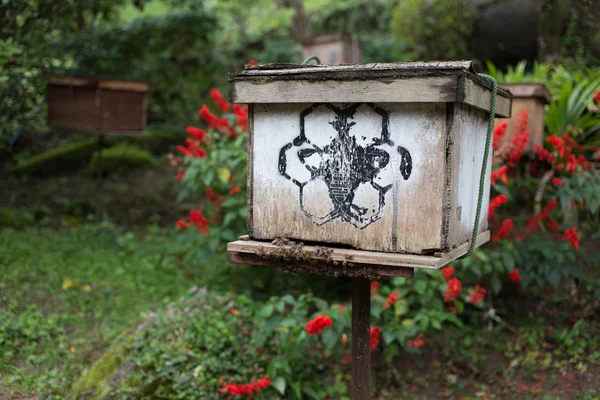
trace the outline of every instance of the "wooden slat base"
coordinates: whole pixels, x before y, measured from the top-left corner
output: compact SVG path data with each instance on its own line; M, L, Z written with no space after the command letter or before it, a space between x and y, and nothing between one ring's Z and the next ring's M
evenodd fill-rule
M277 266L288 272L294 273L305 272L332 275L336 274L374 279L383 276L392 276L413 277L413 268L421 268L438 269L467 253L470 243L465 243L449 252L430 255L401 254L367 251L332 247L304 245L287 241L283 244L252 240L244 236L237 241L228 243L227 250L232 253L230 259L232 263L258 265L268 265ZM488 242L491 233L487 231L479 235L476 242L476 247Z

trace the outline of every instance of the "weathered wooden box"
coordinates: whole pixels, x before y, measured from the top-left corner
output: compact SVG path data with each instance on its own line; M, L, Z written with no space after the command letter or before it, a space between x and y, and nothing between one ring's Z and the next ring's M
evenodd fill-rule
M470 62L419 62L334 66L279 64L256 66L230 75L231 98L235 103L249 103L248 228L250 239L267 240L282 238L381 252L439 256L450 251L465 253L473 231L480 174L485 145L491 99L491 83L476 74ZM499 89L496 110L497 116L510 117L511 94ZM486 186L480 221L479 231L486 239L489 186L489 181ZM230 247L230 251L253 252L241 242ZM491 156L487 166L489 179Z
M101 134L142 134L146 126L147 94L150 85L144 82L110 80L86 77L47 75L46 79L48 84L47 101L48 105L48 122L50 126L84 131Z
M544 109L545 105L550 104L552 99L550 91L544 84L538 83L524 84L501 84L502 88L510 91L513 97L512 108L512 119L499 118L495 121L497 125L506 121L508 124L506 133L503 139L503 143L510 143L514 135L518 114L523 109L527 111L529 118L527 128L531 133L524 151L531 153L535 144L542 145L544 140Z
M332 35L321 36L311 39L310 41L303 44L302 55L304 59L313 56L317 56L323 64L330 64L355 63L360 62L361 57L359 41L348 34L334 34Z

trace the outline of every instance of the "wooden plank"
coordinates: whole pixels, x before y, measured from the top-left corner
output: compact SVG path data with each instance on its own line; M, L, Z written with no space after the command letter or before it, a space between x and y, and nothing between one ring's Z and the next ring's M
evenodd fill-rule
M550 104L552 100L552 96L548 88L544 84L540 83L534 83L512 84L508 84L500 83L502 88L508 91L512 94L513 98L538 98L542 100L544 104Z
M128 81L105 79L95 77L73 76L48 74L45 77L47 82L54 85L80 87L98 87L113 90L120 90L140 92L147 92L149 89L149 84L141 81Z
M489 111L491 102L490 90L471 79L465 79L464 84L460 84L457 76L450 75L425 77L412 77L401 79L394 79L348 80L344 81L334 80L302 81L278 80L267 81L253 80L240 81L231 83L231 98L234 103L311 103L315 102L324 103L360 103L365 101L379 103L418 103L461 102L483 110ZM509 93L499 91L496 104L496 113L498 117L509 117L511 110L511 102Z
M306 273L320 275L359 277L371 279L376 279L388 277L401 277L410 278L414 277L414 268L391 266L384 266L372 264L360 264L349 262L329 262L325 260L319 259L303 261L288 261L279 259L269 258L250 253L246 253L230 252L230 262L234 264L241 264L278 267L281 271L295 274L300 273Z
M114 90L130 91L139 92L147 92L149 89L149 84L144 82L130 81L122 81L109 80L105 81L99 81L99 87L103 89Z
M456 102L457 76L440 76L427 78L416 77L399 80L338 81L334 80L308 81L240 81L232 83L232 101L236 103L336 103L387 102Z
M296 75L307 73L316 72L323 74L327 74L331 78L339 78L350 72L394 71L400 73L408 71L413 74L417 71L458 71L463 70L475 72L472 61L468 60L461 61L448 61L414 62L378 63L335 65L315 65L283 63L268 64L252 66L247 66L245 70L228 75L233 79L250 76L273 76Z
M244 253L257 255L265 259L265 265L271 265L283 262L316 260L331 263L335 262L357 264L367 264L375 266L382 266L436 269L467 253L469 245L468 241L448 252L435 255L400 254L347 249L327 246L300 245L297 243L280 246L272 243L253 240L228 242L227 251L234 253ZM489 241L490 231L485 231L477 236L476 248Z
M351 400L368 400L370 396L371 352L370 340L371 289L369 280L362 278L354 278L352 284L352 367Z
M460 99L462 103L467 104L478 109L489 112L491 104L491 84L487 83L490 88L483 86L481 80L482 78L474 79L475 75L465 77L462 89L464 98ZM496 117L511 117L511 95L500 88L496 97Z

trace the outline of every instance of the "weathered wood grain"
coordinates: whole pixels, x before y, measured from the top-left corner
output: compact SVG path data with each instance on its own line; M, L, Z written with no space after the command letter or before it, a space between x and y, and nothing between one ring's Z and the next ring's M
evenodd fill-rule
M341 263L364 264L375 266L420 268L438 269L468 252L469 243L464 243L453 250L436 255L426 255L400 254L349 249L329 246L325 247L321 246L305 245L292 250L292 245L285 245L279 246L269 242L253 240L239 240L227 244L227 251L233 253L244 253L257 255L265 261L258 265L273 265L280 264L287 256L287 262L293 262L297 260L305 262L311 259L326 262L336 262ZM490 235L489 230L479 234L476 241L476 247L489 241ZM250 259L241 263L255 264ZM270 258L269 254L278 255ZM286 250L290 250L289 254Z
M443 103L420 104L414 103L390 103L380 106L389 113L388 133L393 145L386 144L376 147L390 156L389 163L381 169L374 182L383 186L393 185L384 195L380 206L379 192L368 182L361 183L354 193L354 205L369 208L364 218L370 218L381 210L380 218L367 226L355 225L341 218L332 218L326 222L321 222L334 208L326 182L320 179L311 180L310 168L316 168L320 161L316 153L314 165L303 164L298 155L300 151L311 151L315 148L325 149L338 136L331 124L335 116L326 106L318 106L305 118L304 131L310 143L293 146L300 133L300 113L313 106L309 104L281 104L255 105L253 118L252 173L251 222L249 228L250 237L256 239L272 239L276 237L331 243L345 244L368 250L417 253L442 249L443 221L443 200L445 185L444 175L446 150L445 107ZM358 123L348 131L364 149L382 132L382 117L368 105L361 105L352 120ZM281 174L278 168L281 150L288 145L286 174L306 184L301 191L298 185ZM400 172L405 158L398 150L399 146L408 151L413 169L406 180Z

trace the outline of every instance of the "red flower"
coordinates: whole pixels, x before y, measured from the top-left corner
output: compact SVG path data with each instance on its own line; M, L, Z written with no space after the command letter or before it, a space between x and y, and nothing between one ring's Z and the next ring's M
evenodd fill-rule
M491 175L491 184L494 185L499 178L505 185L508 183L507 176L508 168L505 164L505 166L503 166L497 170L492 172Z
M554 232L556 232L560 226L561 224L561 222L557 221L548 221L546 224L547 227L549 231Z
M352 362L352 358L350 354L346 353L345 353L342 358L342 364L350 364Z
M595 102L600 103L600 91L597 91L595 92L593 97Z
M246 106L243 107L238 105L239 104L234 104L233 109L236 116L237 124L240 129L245 132L247 130L248 120L248 107Z
M234 195L241 192L241 190L240 188L235 186L231 186L229 193L229 195Z
M186 222L182 220L178 220L176 224L176 227L181 229L183 230L187 230L189 228L189 224Z
M486 292L486 289L477 284L475 290L471 295L470 300L471 303L476 304L482 300L483 300Z
M563 180L561 178L557 177L556 177L552 179L552 185L556 187L558 187L562 185L563 184Z
M373 298L377 298L377 293L379 285L379 283L375 281L373 282L371 282L371 288L372 296Z
M556 162L556 158L552 153L541 146L537 144L534 144L534 150L536 153L540 161L545 161L551 164L555 163Z
M444 297L444 301L447 302L454 301L459 294L461 290L462 286L462 282L456 278L450 278L448 281L447 288Z
M455 271L456 270L452 267L451 266L443 268L442 267L441 271L447 281L450 279Z
M251 60L247 62L246 65L259 65L258 61L254 60Z
M321 315L308 322L305 326L305 328L308 334L311 335L317 334L323 332L327 328L332 326L332 319L325 315Z
M510 280L515 282L517 283L521 283L522 281L522 276L521 278L519 271L516 269L514 269L508 273L508 276Z
M493 241L497 241L502 239L506 239L509 235L514 226L514 222L510 219L505 219L502 223L497 235L494 235L492 238Z
M340 304L339 307L340 310L345 313L346 311L347 313L347 310L345 306Z
M225 383L222 378L219 382L222 386L220 393L223 394L237 396L246 396L252 398L254 397L254 394L266 389L272 385L272 383L268 375L263 378L259 380L252 382L248 384L238 384L234 383L230 384Z
M343 333L341 341L344 346L347 342L347 336L348 335L344 334Z
M221 196L217 195L213 189L211 188L206 188L205 191L205 193L209 199L210 202L213 203L219 204L225 199Z
M181 172L177 174L176 177L177 180L181 180L185 177L185 173L183 172Z
M191 126L186 127L186 132L196 140L201 143L204 143L205 139L205 131L202 129Z
M572 227L564 232L563 237L564 239L568 241L569 245L578 250L580 249L579 237L577 232L576 227Z
M506 195L501 194L497 196L492 199L491 200L489 204L488 215L488 219L492 218L495 212L495 209L508 201L508 199Z
M187 147L178 144L177 148L180 152L186 156L189 156L197 158L203 158L208 155L207 151L203 148L197 145L190 137L185 140Z
M191 210L187 220L191 223L202 233L206 235L209 231L209 221L205 218L200 210Z
M370 328L370 346L371 350L374 350L378 345L381 332L381 328L377 326Z
M240 314L239 313L239 311L237 309L233 308L230 310L231 314L236 315Z
M204 103L199 111L200 114L205 121L212 127L218 130L223 133L227 133L228 132L227 128L229 127L229 123L227 119L218 117L211 112Z
M494 150L498 149L502 140L505 135L507 130L508 124L507 122L504 122L495 127L494 131L493 142L493 148Z
M418 337L413 340L408 340L407 342L407 346L409 347L413 347L418 348L422 346L427 343L420 337Z
M514 167L521 157L524 149L528 141L531 132L527 130L529 120L529 116L528 112L524 108L518 113L515 126L514 135L511 141L511 145L508 156L508 164L512 167Z
M456 307L452 306L450 306L449 309L451 313L456 314L457 312L457 311Z
M220 110L225 113L229 112L230 106L230 104L219 91L218 89L214 88L210 90L210 94L212 98L215 102Z

